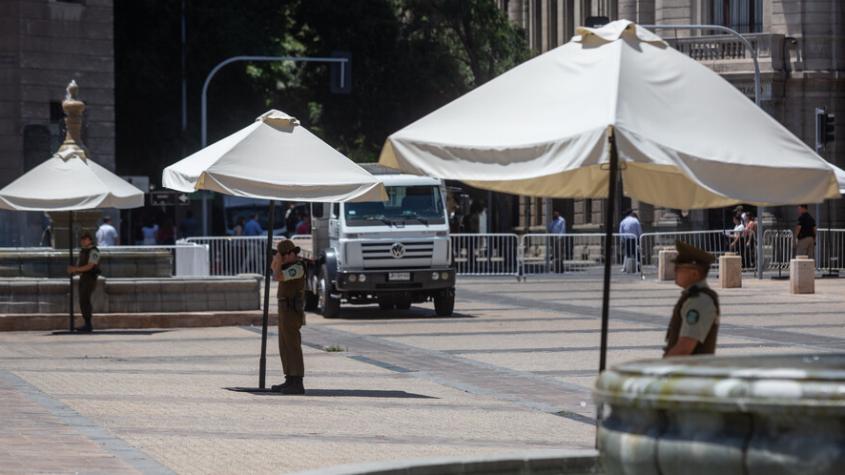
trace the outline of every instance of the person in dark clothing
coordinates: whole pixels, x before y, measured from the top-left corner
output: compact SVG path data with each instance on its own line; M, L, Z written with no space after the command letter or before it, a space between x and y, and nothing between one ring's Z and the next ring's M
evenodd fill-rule
M67 271L70 274L77 274L80 276L79 283L79 299L81 312L85 322L84 326L76 328L77 331L84 332L89 332L93 331L92 320L92 313L93 309L91 299L97 283L97 277L100 273L99 266L100 254L98 249L94 244L93 239L90 233L84 232L80 237L80 251L76 266L68 266Z
M799 214L798 223L794 230L796 242L795 255L805 255L814 260L815 258L816 223L813 217L809 214L807 205L803 204L798 207Z

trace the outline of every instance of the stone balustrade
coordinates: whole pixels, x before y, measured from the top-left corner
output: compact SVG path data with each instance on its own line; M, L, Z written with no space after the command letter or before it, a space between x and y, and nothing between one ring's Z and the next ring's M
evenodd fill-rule
M602 373L596 383L593 399L604 408L598 431L598 445L606 473L682 475L714 473L760 475L808 473L822 475L845 474L845 354L679 357L622 364Z

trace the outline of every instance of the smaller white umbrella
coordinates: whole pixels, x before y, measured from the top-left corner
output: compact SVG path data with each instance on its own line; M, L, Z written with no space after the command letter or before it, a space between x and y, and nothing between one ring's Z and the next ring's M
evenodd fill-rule
M21 211L64 211L85 210L101 208L116 208L123 209L144 206L144 193L134 186L88 158L84 150L77 146L66 142L53 156L0 190L0 208Z
M166 168L163 173L163 185L174 190L190 192L202 189L219 192L230 195L273 200L324 202L349 201L375 201L388 199L379 180L317 137L300 125L298 120L279 110L270 110L256 119L254 123Z
M69 215L69 262L73 265L73 211L107 208L129 209L144 206L144 192L114 174L90 159L81 143L82 114L86 105L76 98L78 87L74 80L67 86L67 95L62 105L66 114L67 134L65 140L56 153L45 161L0 190L0 209L20 211L41 211L54 212L67 211ZM73 280L70 276L69 330L73 332Z
M270 200L267 244L268 267L271 254L274 208L275 200L321 202L366 201L386 201L388 197L382 183L375 177L301 126L298 120L282 111L271 110L258 117L254 123L166 168L163 172L162 181L165 187L184 192L190 192L202 189L237 196ZM270 274L265 269L265 280L259 384L260 389L265 388L266 352Z

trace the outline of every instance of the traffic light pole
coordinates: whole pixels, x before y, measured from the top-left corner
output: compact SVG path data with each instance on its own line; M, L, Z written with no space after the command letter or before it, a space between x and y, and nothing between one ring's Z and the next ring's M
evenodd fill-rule
M751 42L744 36L735 30L721 25L699 24L674 24L670 25L639 25L645 28L654 29L684 29L697 30L718 31L732 35L737 38L744 44L751 56L754 68L754 101L757 106L761 108L761 77L757 50ZM757 249L756 270L758 279L763 279L763 242L764 226L762 216L765 210L765 207L758 207L757 238Z
M349 58L341 57L313 57L291 56L261 56L242 55L230 57L217 64L209 73L204 82L201 94L201 148L207 147L207 92L210 83L219 70L229 64L236 62L303 62L322 63L341 64L345 67L340 67L339 84L340 88L345 88L348 79L345 66L349 63ZM202 215L203 213L202 225L203 235L209 236L207 193L203 193L202 200Z

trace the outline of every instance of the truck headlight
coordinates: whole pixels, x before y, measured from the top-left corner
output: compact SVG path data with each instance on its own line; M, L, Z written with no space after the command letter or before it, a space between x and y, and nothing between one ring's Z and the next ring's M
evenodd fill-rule
M364 282L368 279L367 278L366 274L359 274L358 277L359 282Z
M358 281L358 276L354 274L352 274L348 276L348 278L349 282L354 283Z
M432 280L436 281L439 280L440 276L441 275L437 272L433 272L431 276Z
M441 279L443 280L447 280L451 277L450 276L449 272L445 272L445 271L441 273Z

